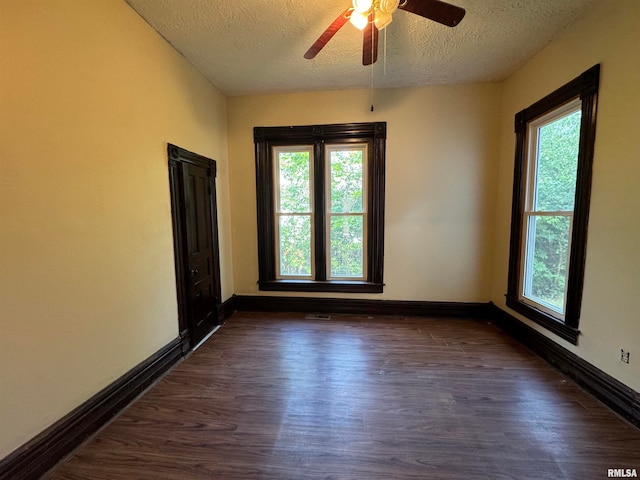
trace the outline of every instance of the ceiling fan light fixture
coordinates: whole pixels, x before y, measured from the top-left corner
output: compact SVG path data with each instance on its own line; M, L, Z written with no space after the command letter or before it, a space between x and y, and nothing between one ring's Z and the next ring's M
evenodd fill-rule
M366 13L372 8L373 4L373 0L353 0L352 2L354 10L359 13L361 14L365 14Z
M363 30L363 66L371 65L377 61L378 41L378 32L390 24L394 12L399 9L436 22L449 27L453 27L459 24L464 17L466 12L464 8L459 7L442 0L352 0L352 6L343 11L325 30L304 55L305 59L313 59L324 48L327 43L348 21L360 30ZM386 48L386 34L385 36L385 50Z
M354 10L351 15L349 19L350 23L360 30L363 30L369 22L367 14L359 12L356 10Z

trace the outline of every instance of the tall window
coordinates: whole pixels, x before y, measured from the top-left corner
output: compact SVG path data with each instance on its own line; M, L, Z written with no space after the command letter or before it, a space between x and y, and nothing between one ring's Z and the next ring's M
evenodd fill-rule
M274 190L277 268L277 278L301 278L312 279L314 274L313 261L313 254L312 227L314 218L312 200L313 160L313 147L274 147L274 178L276 186Z
M581 119L581 101L577 99L529 123L528 132L527 181L523 215L522 282L521 299L560 319L564 319L567 288L568 263L570 254L571 227L573 222Z
M259 287L263 290L362 292L382 292L382 274L384 223L384 155L386 123L357 124L290 127L255 127L259 252Z
M573 343L577 343L586 247L586 238L595 132L595 120L599 73L598 65L543 99L516 115L516 164L514 182L509 280L507 305Z
M345 279L364 280L366 276L365 254L366 248L366 228L367 224L366 205L363 200L366 199L366 168L367 144L355 145L327 145L325 149L327 187L327 225L328 247L327 266L329 279Z

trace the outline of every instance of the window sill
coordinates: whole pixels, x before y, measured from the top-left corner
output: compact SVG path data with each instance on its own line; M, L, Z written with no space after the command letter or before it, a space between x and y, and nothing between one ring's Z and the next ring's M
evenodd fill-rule
M576 346L578 342L579 330L566 324L549 314L524 303L510 296L506 296L506 305L510 308L538 324L567 341Z
M270 280L257 282L261 291L286 291L309 292L326 292L349 293L382 293L384 284L380 284L361 281L323 281L301 280Z

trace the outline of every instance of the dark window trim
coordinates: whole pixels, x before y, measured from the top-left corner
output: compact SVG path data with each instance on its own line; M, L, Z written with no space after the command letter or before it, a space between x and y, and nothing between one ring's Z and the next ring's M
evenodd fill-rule
M596 65L576 78L527 108L516 114L515 119L516 146L513 193L508 285L506 299L507 306L570 342L576 345L578 340L586 254L587 231L591 190L592 168L593 161L600 65ZM527 128L529 122L576 98L580 98L582 105L582 117L581 121L573 228L569 263L568 286L564 322L553 316L522 302L519 298L522 238L523 233L522 216L525 201L527 140Z
M366 293L381 293L383 289L384 205L386 123L382 122L276 127L254 127L254 134L256 165L256 183L258 228L259 290L280 291ZM325 259L326 239L323 233L325 216L324 195L315 195L315 262L316 280L276 280L275 249L273 172L272 147L277 146L302 145L314 145L314 192L324 192L324 144L339 143L368 143L368 184L367 281L346 281L326 280L326 264Z

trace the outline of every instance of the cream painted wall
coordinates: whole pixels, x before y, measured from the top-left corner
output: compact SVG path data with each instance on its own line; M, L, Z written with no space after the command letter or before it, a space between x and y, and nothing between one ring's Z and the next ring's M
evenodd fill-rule
M579 344L577 348L545 332L534 324L527 322L562 345L637 391L640 391L640 263L640 86L640 3L636 0L617 0L595 3L594 8L505 82L502 113L502 127L498 182L492 297L493 302L506 309L504 298L506 292L511 195L515 141L513 119L515 114L597 63L601 63L601 82L599 100L585 278ZM627 365L620 362L620 347L631 351L631 363Z
M112 0L2 0L0 10L0 294L0 459L179 335L178 331L166 143L170 142L217 160L223 298L233 294L227 153L226 98L201 76L124 2Z
M488 269L491 265L495 183L494 170L497 151L498 120L501 92L501 84L478 84L380 90L375 92L375 112L370 112L370 90L282 94L235 97L228 98L230 178L233 226L234 284L236 294L259 294L256 283L258 277L253 126L266 126L381 121L387 121L385 256L384 294L356 296L360 298L449 301L489 301ZM338 294L317 295L338 297Z

